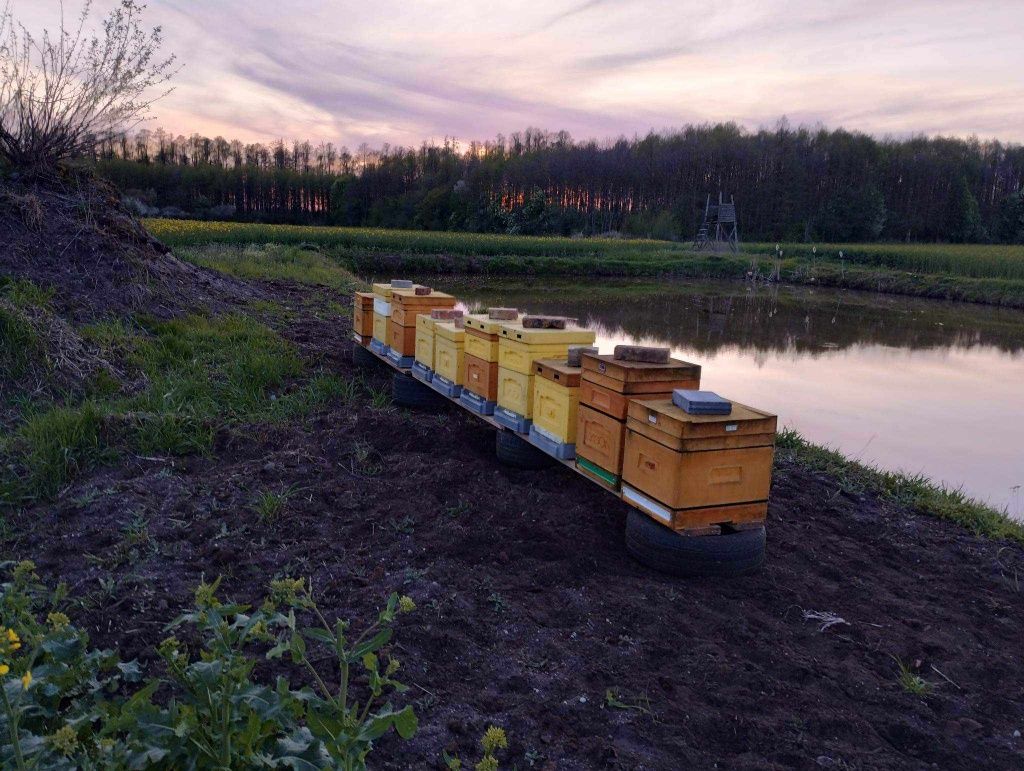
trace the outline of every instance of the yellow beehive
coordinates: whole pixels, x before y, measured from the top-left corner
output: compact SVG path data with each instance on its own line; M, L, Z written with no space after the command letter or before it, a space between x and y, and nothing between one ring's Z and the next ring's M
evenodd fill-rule
M474 356L486 362L497 362L499 358L499 343L497 334L487 334L467 327L465 341L465 354Z
M372 290L373 294L387 301L390 301L393 291L390 283L372 283Z
M434 325L437 321L428 315L418 315L416 319L416 337L415 360L419 362L430 369L434 369Z
M534 376L503 368L499 366L498 375L497 405L508 409L525 418L532 418L534 391L533 384Z
M578 410L581 373L581 367L571 367L561 360L540 360L534 363L533 392L533 417L534 426L542 430L558 441L567 444L574 444L576 440L577 414Z
M375 311L373 314L373 338L381 342L386 344L388 340L388 325L389 321L388 317Z
M500 367L525 374L532 374L534 362L540 359L566 359L570 345L590 345L596 340L596 333L582 328L558 329L524 329L521 324L511 324L507 323L500 328L498 363Z
M464 343L465 333L464 329L450 322L437 321L434 326L434 373L457 385L462 385L464 356Z
M465 321L466 327L487 334L500 334L501 328L507 325L514 325L520 323L521 315L514 320L498 320L490 319L487 313L479 314L468 314L464 317Z

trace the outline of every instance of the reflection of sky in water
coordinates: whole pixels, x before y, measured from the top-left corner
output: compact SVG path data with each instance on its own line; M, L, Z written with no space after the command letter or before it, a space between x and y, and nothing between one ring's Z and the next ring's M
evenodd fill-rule
M604 354L620 343L670 345L674 356L703 365L702 386L736 400L778 413L781 425L796 428L811 441L836 447L846 455L887 468L923 474L1024 518L1024 491L1013 488L1024 485L1024 353L1016 342L1015 317L972 306L960 306L966 319L977 318L978 334L970 328L942 332L943 322L925 321L929 334L924 346L917 337L900 344L900 333L910 317L919 317L928 310L912 313L872 309L874 330L858 342L855 322L863 310L848 307L842 325L843 345L831 349L829 339L836 331L830 312L821 307L813 324L800 308L782 309L791 319L771 330L786 340L773 339L774 347L734 342L748 332L763 333L767 314L732 313L710 336L694 317L696 310L684 314L663 334L648 332L658 315L645 312L643 296L589 303L577 291L562 298L546 294L530 308L580 315L597 334L597 343ZM523 289L511 294L498 291L465 293L483 303L523 301ZM809 347L803 351L787 338L796 327ZM622 305L630 306L639 322L621 320ZM893 344L877 342L879 329L884 340L891 336ZM645 331L631 335L622 325ZM948 313L950 304L934 304ZM1020 335L1024 335L1024 317L1021 313Z

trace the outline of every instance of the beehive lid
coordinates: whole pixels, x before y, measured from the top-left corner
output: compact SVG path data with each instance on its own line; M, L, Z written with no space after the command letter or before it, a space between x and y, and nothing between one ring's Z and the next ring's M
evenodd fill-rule
M372 307L373 301L375 295L371 292L355 292L355 295L357 302L361 307L366 308Z
M582 368L622 382L665 381L675 381L691 379L699 379L701 370L700 365L673 358L667 364L657 364L619 360L608 354L583 354L581 358Z
M374 295L389 300L391 298L393 291L390 283L372 283L372 291Z
M536 360L533 365L534 373L546 379L568 388L579 387L582 368L569 366L565 361L554 359Z
M530 345L535 344L589 344L596 340L596 332L579 327L573 327L565 329L525 329L521 323L504 322L500 328L501 338Z
M498 334L503 325L516 324L522 316L521 313L515 322L507 320L491 320L486 312L481 314L469 314L465 316L466 322L466 326L478 331L488 334Z
M636 428L642 432L642 427L649 426L676 438L704 438L708 437L759 434L774 434L777 426L777 416L736 402L732 402L732 413L728 415L693 415L674 405L670 399L630 401L627 415L641 424Z
M457 327L451 322L435 320L434 330L435 335L455 342L461 342L464 340L465 330L461 327Z
M393 295L397 303L406 306L452 307L455 303L455 299L452 295L437 291L433 291L429 294L425 295L415 295L415 289L394 289Z
M419 314L416 318L416 325L418 329L433 331L435 324L440 321L432 318L429 314Z

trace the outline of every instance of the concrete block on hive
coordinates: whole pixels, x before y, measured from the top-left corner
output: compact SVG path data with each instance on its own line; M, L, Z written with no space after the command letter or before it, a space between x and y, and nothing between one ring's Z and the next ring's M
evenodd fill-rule
M632 346L627 345L616 345L613 354L615 360L626 361L631 361L656 364L664 364L668 363L670 355L670 349L666 347Z
M518 317L518 310L514 308L505 308L495 307L493 308L488 308L488 318L492 320L516 320Z
M567 360L567 365L575 367L580 367L583 353L598 354L598 348L589 346L572 345L568 347Z
M567 317L550 316L528 315L523 317L522 324L524 328L537 329L565 329L568 321Z
M392 289L408 289L413 288L413 282L410 280L396 279L392 279L390 283Z
M431 318L440 320L451 321L463 317L463 311L454 309L443 309L439 308L431 310Z

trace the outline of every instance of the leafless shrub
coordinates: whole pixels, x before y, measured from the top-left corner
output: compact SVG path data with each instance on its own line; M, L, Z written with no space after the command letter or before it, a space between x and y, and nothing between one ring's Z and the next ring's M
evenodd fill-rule
M159 50L163 42L161 28L144 29L141 18L146 6L132 0L124 0L103 20L99 31L87 30L92 2L87 0L76 24L65 24L62 5L60 26L56 34L46 30L37 38L15 19L8 2L0 7L0 159L24 169L45 169L67 159L89 152L94 145L134 126L144 119L155 101L170 92L162 88L175 73L175 57L160 58Z

